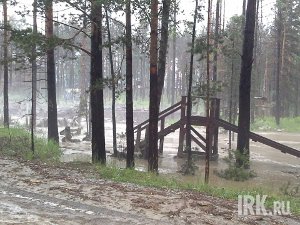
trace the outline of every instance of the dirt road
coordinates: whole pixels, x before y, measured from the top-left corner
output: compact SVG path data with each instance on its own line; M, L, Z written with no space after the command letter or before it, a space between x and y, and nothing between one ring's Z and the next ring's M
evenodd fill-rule
M63 225L70 224L155 224L226 224L284 224L293 225L300 224L299 218L291 217L264 217L258 216L238 217L237 212L237 201L229 201L204 195L200 193L140 187L135 185L119 183L99 179L96 174L63 166L50 166L26 162L21 162L10 159L0 158L0 224L59 224Z

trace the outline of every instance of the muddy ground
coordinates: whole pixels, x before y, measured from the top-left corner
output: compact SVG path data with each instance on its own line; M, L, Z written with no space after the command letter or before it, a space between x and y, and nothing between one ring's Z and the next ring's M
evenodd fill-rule
M166 224L210 224L214 225L231 224L282 224L293 225L300 224L300 219L293 216L282 217L278 216L268 217L256 216L238 217L237 212L237 201L231 201L213 197L190 191L173 191L165 189L147 188L130 184L118 183L101 179L93 172L86 169L77 169L64 164L60 166L52 166L30 162L18 161L14 159L0 158L0 224L59 224L63 225L70 224Z

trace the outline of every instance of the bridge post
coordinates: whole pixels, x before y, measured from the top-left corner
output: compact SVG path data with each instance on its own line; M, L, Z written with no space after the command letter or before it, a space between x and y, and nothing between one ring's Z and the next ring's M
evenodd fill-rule
M141 135L141 128L140 124L137 128L137 133L135 147L135 151L138 152L142 149L140 149Z
M180 123L179 140L179 144L178 151L177 155L180 156L183 154L183 147L185 131L186 117L186 112L187 96L182 96L181 103L181 114Z
M159 148L159 153L163 153L163 148L164 140L164 136L162 135L160 139ZM161 126L160 131L163 131L165 127L165 117L164 117L162 118L161 119Z
M212 125L212 130L211 128L212 134L212 155L216 156L217 154L218 156L218 140L219 128L217 122L218 118L219 120L220 112L220 99L216 98L213 98L211 102L211 109Z
M148 159L149 153L149 124L148 124L145 129L145 140L144 138L145 142L145 146L143 154L143 158L146 159Z

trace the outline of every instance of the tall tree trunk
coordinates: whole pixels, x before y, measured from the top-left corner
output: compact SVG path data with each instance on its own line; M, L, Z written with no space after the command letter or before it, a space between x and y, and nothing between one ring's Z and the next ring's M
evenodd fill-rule
M172 62L172 91L171 104L174 105L175 103L175 95L176 91L175 87L176 71L176 45L177 31L176 27L177 29L177 5L176 0L174 0L174 21L173 30L172 45L173 49Z
M218 55L219 39L219 35L220 17L220 0L217 0L216 7L216 14L215 23L214 40L214 48L213 71L213 77L212 77L214 81L217 81L218 73L217 69L218 59Z
M243 31L245 26L246 12L246 8L247 0L243 0L242 13L242 21L241 26L242 24L242 29Z
M230 79L229 96L229 123L233 123L233 96L234 74L234 62L233 53L231 56L231 74ZM233 131L229 130L229 149L233 148L232 147L232 132ZM232 49L236 48L235 47L235 41L233 38L232 43Z
M206 70L207 74L206 79L206 115L207 119L206 130L206 148L205 167L205 183L208 183L209 179L209 164L211 147L210 132L211 132L210 125L210 76L210 34L211 14L211 4L212 6L211 0L208 0L208 11L207 30L207 46L206 44L207 52L207 59Z
M186 126L186 148L188 156L187 159L187 170L189 170L191 166L192 162L191 141L191 124L192 104L192 94L191 96L192 90L193 77L194 53L194 49L196 33L196 26L198 14L198 0L196 0L195 3L194 18L192 32L191 53L190 58L189 73L188 84L187 101L187 105ZM189 171L186 172L189 173Z
M294 108L295 106L294 111L294 117L298 117L299 115L299 84L300 86L299 78L296 78L296 91L295 96L296 94L295 98L295 102L294 106L295 104Z
M159 48L158 70L158 86L159 84L158 93L158 107L159 107L161 100L162 93L164 85L165 75L166 62L166 58L168 46L168 41L169 31L168 27L169 23L169 16L171 0L164 0L163 3L162 13L161 30L161 36Z
M173 47L172 64L172 87L173 87L172 91L171 104L174 105L175 103L175 95L176 91L175 87L176 71L176 45L177 31L176 27L177 21L177 13L176 8L177 10L177 5L176 0L174 2L174 19L173 32L173 36L172 43Z
M116 128L116 117L115 113L116 95L116 81L114 67L113 60L112 45L110 27L108 13L107 7L105 7L105 11L106 21L107 31L109 46L109 54L110 68L112 83L112 121L113 139L113 152L116 157L117 155L117 147Z
M9 111L8 92L8 27L7 8L7 0L3 0L3 10L4 28L3 47L3 56L4 62L3 66L4 72L4 90L3 88L4 94L4 126L8 128L9 128Z
M259 0L257 0L256 9L256 15L255 17L257 26L255 27L254 42L254 61L253 66L254 66L253 70L254 72L252 76L252 81L253 87L251 93L251 99L254 99L255 94L256 95L260 95L261 94L259 86L260 84L259 78L259 74L258 55L257 50L258 52L258 35L259 29L258 24ZM250 115L250 122L254 124L256 108L254 100L249 103L251 104L250 107L251 110Z
M134 166L134 140L133 119L133 103L132 82L132 47L131 26L131 0L127 0L126 3L126 130L127 150L126 167L129 168L133 168Z
M280 5L279 5L277 11L278 9L277 26L277 41L276 39L277 45L277 63L276 61L277 66L276 70L275 87L276 92L275 97L275 120L277 125L281 124L280 123L280 110L281 112L280 107L281 103L280 98L280 79L282 70L281 65L282 67L282 59L281 61L282 53L282 44L283 46L282 39L282 35L283 31L282 26L282 19L283 21L282 14L282 10Z
M12 87L13 83L13 63L15 63L11 60L9 64L9 87ZM11 44L10 49L10 53L9 51L10 55L10 58L14 57L13 56L13 47Z
M59 141L58 130L57 117L57 113L56 90L56 85L55 66L54 51L54 47L50 45L48 48L47 53L47 80L48 102L48 140L52 140L58 143ZM52 0L48 0L46 3L46 23L45 21L46 29L46 37L50 40L52 39L54 35L53 30L53 2Z
M102 4L96 0L91 1L91 20L92 24L91 45L91 63L90 86L90 100L91 112L92 134L92 161L95 163L99 162L102 164L106 164L105 138L104 113L103 89L102 84L103 74L102 49Z
M223 5L223 19L222 28L222 32L226 31L225 30L225 23L226 13L225 15L226 7L226 0L224 0Z
M239 106L238 129L238 133L237 148L240 153L246 156L247 159L243 160L239 159L237 161L237 166L244 166L245 168L249 167L249 143L250 121L250 107L251 79L251 73L253 61L254 36L255 26L256 2L257 0L248 0L247 8L246 13L246 21L244 33L243 50L241 66L240 82L239 89Z
M31 113L31 148L33 152L35 151L34 140L34 134L36 126L36 102L37 82L37 70L36 51L36 44L34 43L32 47L32 72L32 86ZM33 34L36 35L37 35L37 0L34 0L33 3Z
M150 90L149 113L149 149L148 166L148 170L152 172L158 172L158 117L159 113L158 100L158 77L157 60L158 52L157 48L158 32L158 0L151 0L151 21L150 25L151 29L150 40Z

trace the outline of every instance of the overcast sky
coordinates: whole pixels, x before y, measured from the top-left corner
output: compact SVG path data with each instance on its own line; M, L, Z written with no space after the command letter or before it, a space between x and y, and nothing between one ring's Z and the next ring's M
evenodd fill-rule
M243 0L225 0L225 10L226 20L235 14L240 15L242 11L242 4ZM262 0L262 4L260 0L260 4L262 8L260 6L260 13L262 10L263 18L263 22L266 24L270 23L273 19L274 17L272 8L274 4L275 0ZM184 10L185 11L184 15L178 16L178 19L182 20L184 19L191 20L194 18L192 17L194 10L195 4L195 0L178 0L176 1L180 1L180 11ZM20 10L25 8L31 11L32 9L32 0L20 0L18 1L22 3L16 7L9 7L9 14L16 18L17 18L17 15L13 11L17 9ZM203 11L205 19L207 16L206 11L207 13L207 0L199 0L199 3L205 6L205 10ZM61 7L56 7L55 6L54 11L59 10L61 10ZM213 0L213 8L215 7L216 1L217 0ZM203 25L201 26L205 26L205 22L201 24ZM224 0L220 1L224 2ZM2 12L2 8L1 6L1 10Z
M243 0L225 0L225 15L227 19L231 17L236 14L239 15L242 13L242 8ZM264 20L262 20L266 23L270 22L273 18L273 10L272 10L275 0L259 0L260 4L259 14L262 12ZM194 10L195 4L195 0L180 0L180 9L185 9L186 13L186 17L191 16L191 12L195 11ZM199 3L205 6L205 10L207 10L207 1L205 0L200 0ZM216 2L216 0L213 0L213 8L215 8ZM224 4L224 0L220 0L223 2Z

